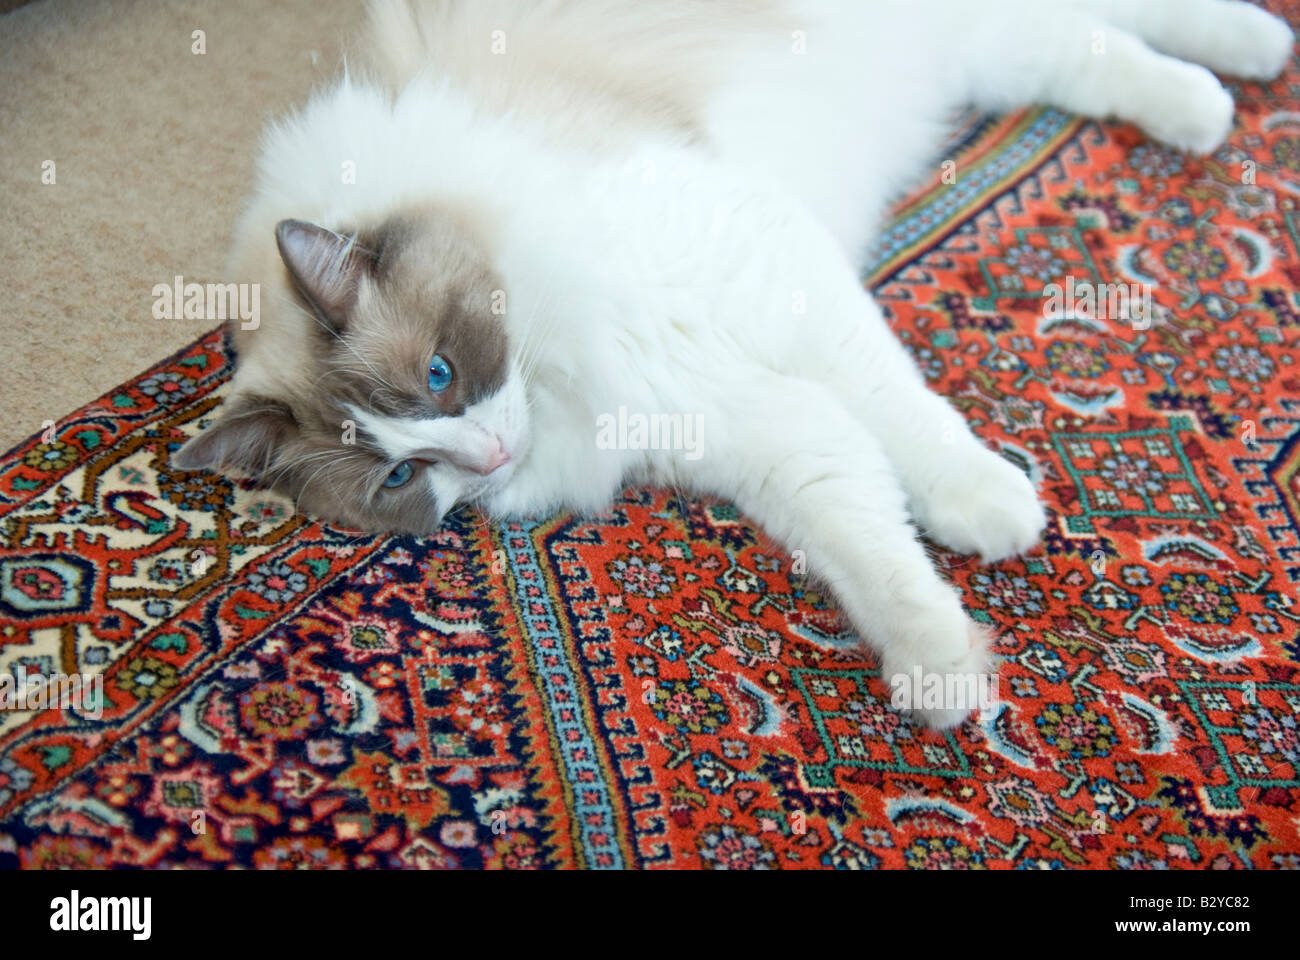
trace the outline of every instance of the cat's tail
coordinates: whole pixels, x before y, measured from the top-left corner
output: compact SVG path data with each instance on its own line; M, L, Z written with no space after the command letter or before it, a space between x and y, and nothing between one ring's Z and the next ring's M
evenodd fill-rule
M647 98L674 96L709 76L723 73L727 47L746 31L775 19L788 0L607 0L368 0L365 45L372 65L389 84L400 90L426 67L435 66L440 75L482 86L581 81L583 86L610 87Z

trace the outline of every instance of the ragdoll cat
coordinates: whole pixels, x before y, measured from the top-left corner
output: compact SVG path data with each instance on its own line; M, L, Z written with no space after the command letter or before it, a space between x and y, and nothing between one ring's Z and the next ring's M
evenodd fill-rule
M230 279L262 284L263 315L254 330L234 323L239 363L222 416L174 455L177 466L245 471L292 496L305 512L371 531L432 532L453 505L472 502L494 518L554 510L603 511L626 484L661 484L729 499L827 582L860 635L880 654L883 674L974 675L988 668L987 638L932 567L915 528L949 548L994 560L1032 548L1046 521L1030 480L971 433L957 412L928 388L858 278L863 251L892 198L934 165L956 106L1003 110L1040 101L1094 117L1119 116L1178 149L1211 152L1231 130L1233 101L1210 69L1245 77L1273 77L1291 56L1292 31L1250 4L1217 0L556 0L383 0L369 11L375 76L348 76L266 132L255 193L236 231ZM619 412L688 417L700 425L699 449L604 449L597 424ZM966 709L912 707L932 726L958 724Z

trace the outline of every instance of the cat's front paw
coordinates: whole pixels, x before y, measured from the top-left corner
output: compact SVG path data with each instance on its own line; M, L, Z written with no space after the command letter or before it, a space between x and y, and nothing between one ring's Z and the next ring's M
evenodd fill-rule
M925 496L913 505L915 518L925 532L942 545L958 552L978 554L986 563L1023 553L1035 545L1046 523L1045 513L1033 485L1023 472L997 454L980 446L972 447L970 456L946 471Z
M912 715L930 728L942 730L958 726L974 711L991 707L997 698L997 676L991 665L990 636L987 630L963 616L966 649L955 657L951 648L916 645L882 658L882 677L890 688L891 706Z
M1148 134L1171 146L1201 155L1210 154L1226 140L1233 128L1234 102L1231 95L1208 69L1198 65L1166 59L1157 75L1150 77L1136 93L1133 101L1137 119Z

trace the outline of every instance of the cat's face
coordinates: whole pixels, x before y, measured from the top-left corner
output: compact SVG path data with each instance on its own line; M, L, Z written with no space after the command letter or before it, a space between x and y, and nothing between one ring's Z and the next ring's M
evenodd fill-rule
M276 350L258 349L259 330L244 335L248 356L219 420L175 453L172 463L183 469L229 469L252 473L260 482L289 494L304 512L367 531L429 533L451 507L499 489L509 479L528 446L527 405L504 325L502 288L478 246L447 217L417 216L391 220L375 230L347 237L300 221L282 221L275 230L279 251L293 286L292 302L271 305L277 312L262 324L301 324L301 336L275 339Z

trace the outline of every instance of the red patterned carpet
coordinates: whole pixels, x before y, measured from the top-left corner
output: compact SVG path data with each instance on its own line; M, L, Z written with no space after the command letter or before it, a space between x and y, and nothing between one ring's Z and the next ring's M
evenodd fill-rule
M466 511L426 540L361 537L295 515L280 497L168 466L168 453L212 414L231 370L217 332L0 458L0 674L101 674L103 699L81 708L0 712L0 864L28 867L609 867L1300 868L1300 418L1300 229L1300 73L1267 87L1239 86L1239 126L1227 147L1204 161L1164 151L1125 127L1089 125L1048 110L969 125L956 152L958 183L936 182L901 207L869 280L936 390L953 398L981 436L1031 472L1050 506L1051 531L1033 556L988 567L941 552L938 561L998 638L1002 702L949 735L924 731L892 712L875 662L842 636L833 608L727 503L680 501L659 490L630 490L599 523L559 515L490 529ZM1118 319L1044 319L1043 286L1065 279L1153 285L1156 311L1149 329Z

